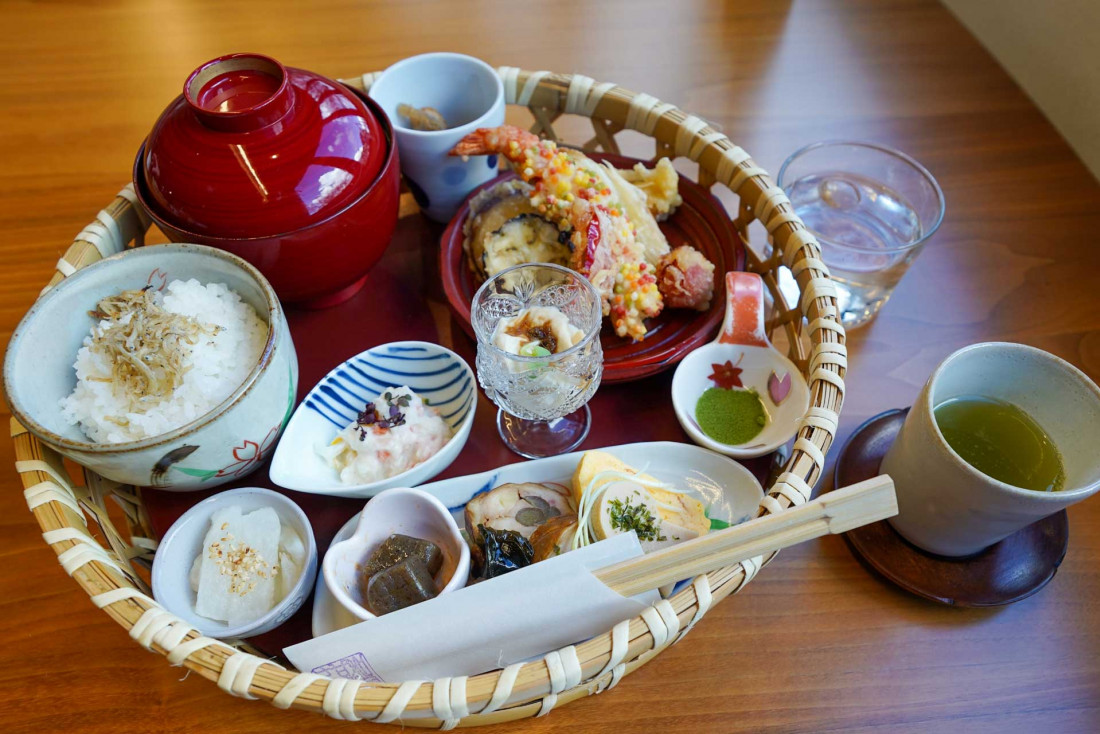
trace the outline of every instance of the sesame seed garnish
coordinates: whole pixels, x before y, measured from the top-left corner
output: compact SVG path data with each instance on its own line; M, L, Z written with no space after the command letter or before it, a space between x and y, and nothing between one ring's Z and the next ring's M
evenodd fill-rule
M229 592L243 597L256 588L255 577L264 578L277 576L278 568L267 563L260 553L247 544L233 543L233 534L228 534L218 542L212 543L208 551L208 558L214 560L220 574L229 577ZM226 543L227 547L223 549L222 542Z

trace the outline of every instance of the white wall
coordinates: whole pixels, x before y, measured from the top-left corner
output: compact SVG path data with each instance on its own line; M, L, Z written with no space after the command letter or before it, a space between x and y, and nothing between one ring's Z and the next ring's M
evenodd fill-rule
M945 4L990 51L1038 105L1096 176L1100 179L1100 0L942 0Z

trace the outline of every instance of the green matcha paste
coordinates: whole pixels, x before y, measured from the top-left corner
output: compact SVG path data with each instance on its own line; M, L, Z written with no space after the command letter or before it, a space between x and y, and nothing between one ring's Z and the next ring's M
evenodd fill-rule
M701 430L709 437L719 442L730 445L746 444L761 432L767 421L767 413L758 393L752 389L733 389L709 388L702 393L695 406L695 416Z

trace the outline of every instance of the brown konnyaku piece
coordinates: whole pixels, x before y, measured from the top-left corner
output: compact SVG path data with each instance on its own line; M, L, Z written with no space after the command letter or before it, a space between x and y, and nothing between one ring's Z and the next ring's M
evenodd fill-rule
M438 545L428 540L395 533L389 536L371 555L361 566L361 572L365 580L385 569L411 557L418 558L430 574L434 575L439 571L443 561L442 552Z
M374 574L369 580L365 596L369 610L379 616L384 615L435 597L437 592L432 576L427 567L421 559L416 557L409 557Z

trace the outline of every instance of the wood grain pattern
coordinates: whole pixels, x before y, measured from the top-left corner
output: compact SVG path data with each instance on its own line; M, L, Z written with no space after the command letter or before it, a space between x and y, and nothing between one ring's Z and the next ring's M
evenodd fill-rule
M874 140L908 151L935 172L947 197L947 220L875 322L850 336L851 365L840 439L871 414L911 402L930 370L947 353L968 342L991 339L1019 340L1059 354L1100 380L1100 271L1092 266L1100 214L1100 187L1024 94L943 8L925 0L810 1L797 3L655 2L357 2L295 3L288 0L154 3L117 0L101 3L5 3L0 10L0 162L0 336L5 342L75 233L125 184L134 153L154 119L196 64L229 51L254 50L337 77L379 69L408 54L444 49L476 54L489 62L584 73L658 96L714 121L773 173L790 151L813 140L844 137ZM1100 499L1070 508L1071 545L1057 578L1037 596L1000 610L962 610L931 606L867 574L835 536L783 552L745 591L716 609L683 641L612 691L571 704L552 716L494 730L614 732L858 731L1095 731L1100 729L1100 631L1095 622L1100 595ZM6 731L157 732L333 730L355 726L233 699L141 650L61 572L22 502L7 440L0 440L3 614L0 618L0 718Z

